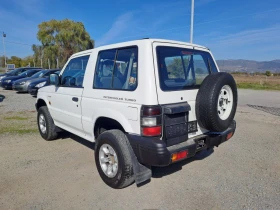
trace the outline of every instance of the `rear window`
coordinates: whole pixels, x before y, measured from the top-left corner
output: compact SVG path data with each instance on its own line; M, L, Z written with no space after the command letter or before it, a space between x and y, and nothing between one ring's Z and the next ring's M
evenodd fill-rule
M202 51L182 48L173 47L169 47L157 46L157 54L160 82L160 86L163 91L172 91L198 88L205 78L207 76L212 72L217 72L217 69L211 56L210 53Z

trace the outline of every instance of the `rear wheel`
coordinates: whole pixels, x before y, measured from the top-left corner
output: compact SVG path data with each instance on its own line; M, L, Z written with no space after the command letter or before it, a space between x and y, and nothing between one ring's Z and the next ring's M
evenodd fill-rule
M43 139L44 138L46 140L52 140L56 139L58 134L55 130L56 127L55 126L52 118L49 112L47 107L45 106L43 106L39 108L37 116L37 122L39 131Z
M117 189L126 187L134 182L132 158L128 147L129 145L127 138L123 132L119 130L108 130L99 135L96 143L95 154L95 160L98 171L103 181L109 186Z

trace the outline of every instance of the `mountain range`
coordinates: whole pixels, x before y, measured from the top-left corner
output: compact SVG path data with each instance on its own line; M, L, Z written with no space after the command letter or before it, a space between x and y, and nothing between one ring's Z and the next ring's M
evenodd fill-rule
M217 60L217 63L220 69L220 71L233 72L245 72L249 73L258 72L264 72L269 70L270 71L276 73L280 73L280 59L269 61L262 61L244 60L240 59L236 60L230 60L232 59L228 60Z

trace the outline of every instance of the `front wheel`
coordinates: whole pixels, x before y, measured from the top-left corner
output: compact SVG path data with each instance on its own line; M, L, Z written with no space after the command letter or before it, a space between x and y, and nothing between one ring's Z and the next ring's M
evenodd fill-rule
M132 158L128 147L129 142L128 142L127 138L123 132L119 130L108 130L99 135L96 143L95 154L95 160L98 171L103 181L110 187L118 189L123 188L133 183L134 179L133 174L133 169Z
M55 126L52 118L49 112L47 107L45 106L43 106L39 108L37 116L37 122L39 131L43 139L44 138L46 140L52 140L56 139L58 134L55 130Z

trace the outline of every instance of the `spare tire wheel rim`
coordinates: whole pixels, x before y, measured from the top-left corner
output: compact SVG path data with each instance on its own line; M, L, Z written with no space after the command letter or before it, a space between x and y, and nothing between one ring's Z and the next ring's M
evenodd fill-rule
M116 176L118 169L118 158L116 153L112 146L111 146L108 144L104 144L100 147L99 152L99 162L102 170L107 177L112 178Z
M42 133L45 134L47 130L46 126L46 122L45 118L43 114L40 114L39 117L39 126Z
M233 103L233 93L231 87L227 85L224 85L221 90L218 98L217 111L219 116L221 120L227 120L230 115L232 111Z

